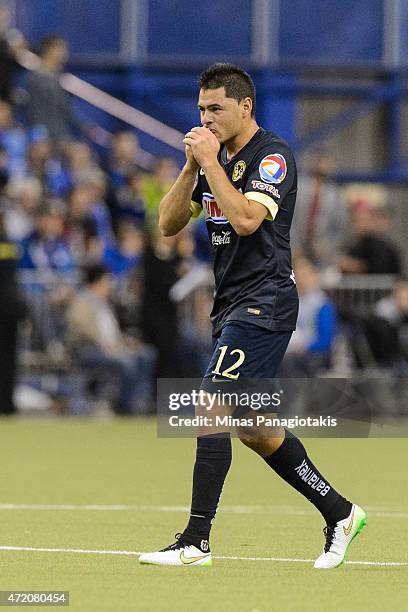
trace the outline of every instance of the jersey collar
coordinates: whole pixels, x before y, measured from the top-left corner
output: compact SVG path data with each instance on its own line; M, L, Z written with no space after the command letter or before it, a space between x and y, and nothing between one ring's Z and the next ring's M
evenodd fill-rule
M261 126L246 144L229 160L227 158L227 150L224 144L219 153L219 161L225 166L233 162L237 157L241 157L243 152L251 144L261 135L265 133L265 131Z

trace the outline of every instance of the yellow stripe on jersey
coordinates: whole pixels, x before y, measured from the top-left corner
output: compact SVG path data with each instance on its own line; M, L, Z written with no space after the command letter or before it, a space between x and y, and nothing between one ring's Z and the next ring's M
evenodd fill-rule
M7 242L0 242L0 260L17 259L18 259L18 250L15 244Z
M278 211L278 206L273 198L264 193L256 192L247 192L243 195L249 200L253 200L263 205L267 208L269 214L266 217L267 220L273 221Z
M202 210L202 206L199 203L192 201L191 200L190 209L193 218L197 218L200 214Z

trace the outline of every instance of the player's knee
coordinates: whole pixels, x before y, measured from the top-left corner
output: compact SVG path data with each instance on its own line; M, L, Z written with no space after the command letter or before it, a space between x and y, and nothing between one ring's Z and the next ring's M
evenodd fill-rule
M254 438L251 437L243 434L244 435L239 435L239 439L245 446L252 447L253 441L254 443Z
M278 436L274 437L267 437L253 436L243 433L238 436L241 442L246 446L263 457L268 456L275 452L282 442L283 438Z
M261 440L255 437L251 436L247 434L241 434L243 435L239 435L239 438L242 443L246 446L250 448L254 451L258 453L262 453L263 449L263 445Z

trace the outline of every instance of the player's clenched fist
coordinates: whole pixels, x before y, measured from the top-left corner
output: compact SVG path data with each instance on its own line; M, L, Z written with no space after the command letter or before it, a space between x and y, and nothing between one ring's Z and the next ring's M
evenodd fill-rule
M186 147L190 147L196 162L203 168L217 160L217 156L219 151L220 146L216 137L209 129L202 127L194 127L186 134L183 141Z
M191 146L186 144L185 147L185 152L187 164L188 169L194 172L197 172L199 168L199 165L196 160L193 153Z

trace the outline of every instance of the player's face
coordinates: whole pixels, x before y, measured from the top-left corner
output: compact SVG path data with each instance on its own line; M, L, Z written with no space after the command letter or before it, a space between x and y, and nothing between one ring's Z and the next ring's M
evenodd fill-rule
M241 105L233 98L226 97L224 87L215 89L200 90L198 105L202 125L212 131L220 143L225 143L233 139L240 133L243 123L243 115Z

